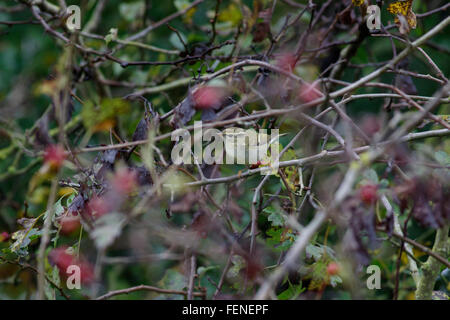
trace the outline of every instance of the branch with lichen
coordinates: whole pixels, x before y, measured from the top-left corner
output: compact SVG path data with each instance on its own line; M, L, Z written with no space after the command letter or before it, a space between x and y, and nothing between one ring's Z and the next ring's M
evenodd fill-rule
M429 256L427 260L422 267L422 272L415 295L417 300L431 300L433 291L436 279L439 274L441 266L441 263L433 257ZM449 224L437 231L434 245L432 251L433 252L443 257L448 259L450 256L450 238L448 237L449 229Z

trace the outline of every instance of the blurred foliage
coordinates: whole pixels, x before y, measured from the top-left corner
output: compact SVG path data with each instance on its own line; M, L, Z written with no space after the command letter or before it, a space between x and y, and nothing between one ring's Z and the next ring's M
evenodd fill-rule
M146 111L140 100L126 100L121 98L142 88L150 88L188 78L184 85L144 95L158 114L166 114L187 97L189 88L195 85L193 77L206 74L214 62L216 71L232 63L213 59L172 65L123 66L110 60L102 61L98 68L89 68L95 63L92 58L61 45L36 22L11 26L0 24L0 235L3 231L12 237L0 241L1 257L13 261L35 264L43 220L50 207L56 212L54 226L47 254L56 247L67 246L84 256L94 266L105 253L99 293L145 284L172 290L187 290L188 259L136 260L115 262L114 258L163 254L174 246L174 254L184 256L182 233L186 228L200 234L215 234L202 228L201 206L205 205L196 188L158 192L159 197L138 220L126 215L140 205L139 199L151 186L144 184L124 197L123 207L69 234L61 234L60 218L69 210L76 212L75 197L89 188L97 190L101 169L113 164L117 169L107 171L102 181L115 181L118 166L128 164L123 149L109 164L108 153L83 153L78 158L79 162L65 160L58 173L42 170L44 146L38 144L35 137L44 115L53 113L55 99L71 77L85 66L86 81L73 84L75 97L66 107L69 117L66 125L67 143L73 146L102 146L131 140ZM262 192L264 197L261 206L271 197L277 199L263 208L258 217L259 240L261 256L256 262L241 254L231 255L222 296L242 297L247 294L242 279L254 268L259 274L267 274L297 239L299 232L288 223L293 199L304 200L300 182L306 185L312 172L308 167L300 174L297 167L289 167L270 177ZM288 275L276 289L279 300L300 298L349 299L356 296L352 288L355 267L348 265L341 247L342 234L334 224L328 223L315 236L307 247L302 268L296 276ZM148 50L142 46L128 45L114 54L116 58L126 61L173 61L202 50L211 38L211 21L215 15L216 1L208 0L177 18L150 32L140 42L163 50ZM94 33L100 37L80 37L85 46L100 51L117 48L118 42L173 13L187 8L192 1L109 0ZM261 57L270 45L269 34L260 42L254 42L251 32L260 21L258 10L270 8L272 1L222 0L215 25L218 31L215 41L217 45L238 35L239 47L237 54ZM250 222L253 193L261 180L254 177L236 183L210 188L211 197L220 205L229 200L228 215L235 238ZM216 234L194 242L204 254L198 256L196 290L204 289L208 298L212 298L227 263L228 248ZM372 291L365 288L366 273L357 270L361 290L356 297L390 299L394 289L399 240L386 238L379 247L369 250L371 263L382 268L382 289ZM35 273L21 270L18 265L2 263L0 267L0 299L28 299L36 292ZM437 163L442 167L431 171L436 176L449 178L450 140L445 137L425 140L411 144L410 151L420 153L416 160ZM371 37L363 42L350 61L354 65L389 61L392 57L392 44L386 37ZM193 179L180 171L164 171L156 156L145 159L143 147L129 156L134 170L140 166L156 170L144 176L138 171L138 178L146 179L159 173L178 186ZM450 35L448 27L427 42L426 52L447 77L450 70ZM378 185L378 192L386 192L398 186L398 178L381 162L375 164L357 180L357 187L369 182ZM384 120L387 116L381 100L357 99L346 105L346 111L359 125L368 114ZM315 173L322 186L315 188L313 203L319 207L327 204L327 199L318 199L336 184L332 177L345 171L344 164L320 166ZM411 219L407 229L407 236L428 247L432 247L435 231ZM298 144L283 155L283 161L299 158L320 151L317 132L307 137L317 143ZM320 61L332 53L325 51L314 61L297 65L292 71L311 82L321 73ZM409 35L410 39L417 39L449 15L447 10L417 20L417 27ZM294 48L298 37L307 27L312 15L307 10L294 29L287 32L288 41L277 49L277 55ZM399 299L413 299L415 287L407 269L407 258L401 257ZM287 1L278 1L271 22L272 36L283 28L285 16L295 14ZM295 119L283 119L279 132L287 134L280 139L281 146L287 145L303 124ZM114 299L183 299L182 295L138 291ZM422 55L416 51L410 56L408 69L421 74L431 74L430 67ZM439 83L422 78L413 78L420 96L432 96L440 87ZM83 27L91 19L98 0L67 1L81 6ZM345 68L341 81L353 82L375 69L368 65L362 68ZM27 9L10 13L0 10L0 21L35 20ZM443 5L447 1L414 1L413 12L422 13ZM448 269L442 269L435 290L450 293ZM349 41L355 36L350 27L330 35L332 41ZM56 177L67 184L58 187L55 202L48 204L51 180ZM46 132L53 143L58 140L58 123L50 117ZM220 175L227 176L243 172L247 167L242 165L220 167ZM61 279L50 261L46 261L47 275L58 284ZM67 291L71 298L83 299L91 293L83 286L82 290ZM331 276L326 272L330 262L339 262L342 272ZM231 54L233 45L224 45L213 52L219 57ZM170 154L171 142L166 138L157 145L166 156ZM299 222L307 222L314 214L314 208L307 204L307 208ZM394 82L394 73L384 73L378 80L389 85ZM407 172L419 176L430 172L414 165ZM63 299L51 285L46 291L47 298ZM132 84L121 86L101 84L97 78ZM186 212L169 214L170 207L179 202ZM382 9L382 23L394 22L393 15ZM409 214L393 205L402 225ZM423 263L428 256L419 250L414 250L415 259ZM380 92L380 88L360 88L354 94ZM443 115L450 114L450 106L443 104L435 112ZM263 109L263 103L248 103L248 111ZM387 211L377 202L376 214L383 218ZM0 7L15 7L18 1L4 0ZM161 132L148 132L150 136L171 131L167 123ZM425 131L439 126L429 123L416 131ZM325 148L330 150L339 145L334 141L328 141ZM203 113L197 110L192 120L200 120ZM120 197L113 194L106 202L113 203ZM397 52L406 47L402 42L396 42ZM255 74L242 76L249 84ZM271 55L266 61L276 64L277 58ZM68 60L74 67L71 71L64 68ZM249 32L236 32L246 24ZM84 178L85 185L71 186ZM266 120L257 123L262 127L269 126ZM360 15L359 8L352 8L355 15ZM319 6L327 1L312 1ZM291 1L305 5L309 1ZM245 235L242 247L248 246ZM207 204L212 212L218 208ZM113 131L124 140L119 142ZM195 165L188 172L195 172Z

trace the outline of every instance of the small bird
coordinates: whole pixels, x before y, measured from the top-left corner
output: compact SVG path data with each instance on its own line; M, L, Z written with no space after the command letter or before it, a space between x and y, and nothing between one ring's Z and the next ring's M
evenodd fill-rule
M395 79L395 86L399 89L405 93L409 95L417 95L417 89L413 81L411 76L406 74L396 74ZM399 70L403 70L407 71L407 70L409 66L409 62L407 58L405 58L399 62L397 66Z
M151 124L149 119L159 119L158 114L153 110L152 105L147 99L142 96L130 96L132 95L124 97L131 100L138 99L143 100L145 109L144 116L138 123L134 132L132 136L132 141L136 141L143 140L147 139L148 135L148 130ZM126 159L128 160L135 149L136 149L137 145L128 151Z

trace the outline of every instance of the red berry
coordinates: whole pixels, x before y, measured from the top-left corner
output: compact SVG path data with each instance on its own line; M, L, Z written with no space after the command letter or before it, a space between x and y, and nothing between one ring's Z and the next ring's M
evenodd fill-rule
M94 196L93 198L89 200L87 207L87 212L92 218L96 219L100 217L109 212L110 212L110 206L106 200L102 197Z
M89 263L84 261L79 263L80 270L81 276L81 283L87 284L91 283L94 279L94 269L92 265Z
M119 168L116 172L112 180L112 185L114 190L120 194L128 194L132 192L137 186L137 175L135 171L130 170L126 168Z
M80 223L80 219L79 215L75 216L69 214L64 216L63 216L60 221L61 228L60 232L64 235L68 235L73 233L79 229L81 225Z
M6 232L2 232L0 235L0 242L4 242L7 241L10 237L10 235Z
M340 270L339 264L335 262L331 262L327 267L327 272L329 276L335 275L339 273L339 268Z
M371 184L367 184L360 187L359 192L360 198L363 202L367 204L371 204L375 203L378 198L377 193L377 189L378 189L377 185Z
M259 159L256 164L252 164L250 167L250 169L254 169L258 168L261 164L261 162Z
M49 260L52 264L57 266L59 270L61 277L66 278L71 274L66 273L70 265L78 266L80 269L80 277L81 283L87 284L91 283L94 279L94 271L93 266L89 263L83 260L78 259L74 256L68 253L67 252L67 247L60 247L52 250L49 254Z
M60 168L62 165L66 157L66 154L62 146L58 145L50 145L46 147L44 154L44 161L45 163L50 165L51 168L56 170Z
M302 102L307 103L308 103L317 99L321 97L323 95L322 94L319 87L316 83L308 84L310 83L303 83L300 87L299 93L299 97Z
M52 264L57 266L60 271L61 274L65 274L67 269L70 265L74 264L74 257L66 251L68 249L65 247L60 247L52 250L49 254L49 260Z
M293 71L297 62L296 56L290 53L284 53L277 57L276 62L276 66L286 71L291 72Z
M378 118L372 115L368 116L366 116L362 121L361 128L366 135L370 137L373 137L376 133L380 131L381 127L381 126L380 122Z
M208 86L204 86L196 89L192 92L194 102L194 106L196 109L200 109L219 108L222 103L226 95L226 91L221 87Z

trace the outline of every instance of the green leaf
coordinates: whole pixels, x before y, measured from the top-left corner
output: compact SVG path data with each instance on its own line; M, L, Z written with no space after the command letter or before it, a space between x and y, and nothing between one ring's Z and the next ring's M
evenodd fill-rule
M218 18L218 21L231 23L232 26L237 26L243 18L241 10L235 3L231 3L228 7L220 11Z
M272 228L268 230L267 229L266 233L269 237L267 240L268 244L275 245L280 243L281 242L280 237L281 239L282 229L280 228Z
M130 109L130 103L120 98L107 98L102 100L98 106L95 106L92 101L86 101L81 112L81 116L83 121L84 126L89 129L100 130L105 123L114 119L119 115L128 113Z
M375 170L373 169L367 169L366 171L365 169L363 176L368 180L376 184L380 183L379 182L379 179L377 174Z
M214 270L219 268L219 266L214 266L204 267L202 266L197 269L197 273L199 277L200 280L208 271Z
M13 233L11 239L16 240L10 247L11 252L17 253L17 254L21 256L28 255L27 248L31 241L36 239L40 237L42 233L43 232L35 228L33 228L29 230L27 229L23 229Z
M438 151L436 152L435 153L435 157L436 159L441 165L446 166L450 165L450 156L444 151Z
M309 290L313 290L321 288L321 287L327 279L327 266L325 262L323 261L317 261L310 267L312 267L312 271L310 275L311 279L311 280L310 284L308 288Z
M181 11L188 7L191 4L189 0L174 0L174 6L178 9L176 10Z
M126 21L131 22L135 21L137 18L141 17L144 13L145 8L145 4L144 1L137 1L129 3L124 3L122 2L119 6L119 12L120 14Z
M382 188L388 188L389 186L389 181L386 179L382 179L379 184L379 187Z
M109 31L108 35L105 36L105 41L108 45L109 42L117 40L118 29L116 28L111 28Z
M62 200L68 195L63 195L53 206L53 211L54 213L52 221L54 222L56 218L63 214L65 211L65 210L62 204ZM47 211L44 213L43 220L45 220L46 219L49 213L49 211Z
M173 269L168 269L165 274L163 278L157 283L161 288L173 290L184 290L186 287L186 277L177 271ZM184 296L178 295L170 295L160 294L157 299L164 300L182 300Z
M320 259L322 257L323 253L323 249L317 246L312 244L308 244L306 248L306 255L307 257L311 257L316 261Z
M71 194L70 195L67 199L66 202L67 207L70 206L70 205L77 194L75 192Z
M54 287L50 282L46 281L46 284L44 290L45 290L45 294L48 300L56 300L56 291ZM60 286L60 281L59 270L57 266L54 266L48 274L47 273L48 278L52 280L55 285Z
M119 236L122 230L123 222L125 221L125 217L121 214L116 212L111 212L100 217L96 222L93 231L91 232L91 236L93 239L97 248L100 249L104 249L111 245L115 239Z
M308 258L312 258L316 261L320 260L323 256L326 251L326 253L328 258L335 260L335 253L333 249L327 246L326 246L319 244L311 244L311 243L307 245L306 250L306 255Z
M283 215L279 212L274 212L269 215L268 220L269 221L272 223L272 226L284 226L285 222L285 219Z
M168 269L165 274L163 278L160 280L160 284L165 288L167 289L178 290L183 290L186 286L185 276L180 273L177 271L172 269Z
M45 295L48 301L49 300L56 300L56 294L55 290L52 286L47 280L45 283L44 289Z
M170 43L177 49L181 51L183 51L186 49L180 39L176 33L172 33L169 38ZM186 36L180 32L179 33L185 44L186 42L187 44Z
M296 238L296 236L289 230L277 227L275 227L270 229L265 233L270 237L266 240L267 244L272 246L278 251L283 251L287 250L291 247L294 242Z
M342 283L342 279L338 276L336 275L334 275L330 277L330 284L332 287L336 287L337 285Z
M306 290L306 288L302 288L302 284L294 285L288 280L289 285L288 289L287 289L278 295L277 298L280 300L293 300L297 299L300 294L304 291Z
M239 255L233 255L231 258L232 266L228 271L227 276L231 278L233 278L237 277L242 269L246 266L244 258Z
M9 248L11 252L15 253L21 256L25 256L29 254L28 253L27 248L31 241L36 239L41 236L42 232L36 228L34 228L35 223L37 222L37 218L22 218L17 221L23 228L23 229L17 231L12 234L11 239L15 240L15 242L11 244Z

